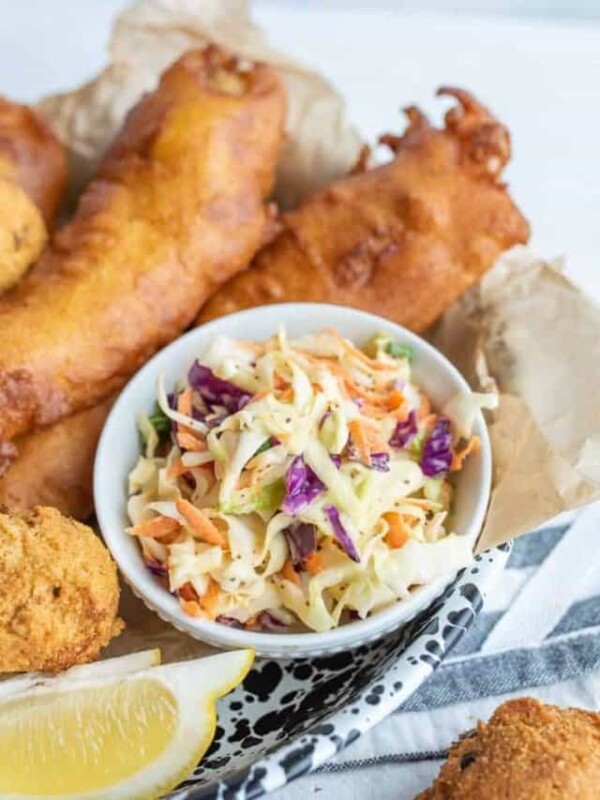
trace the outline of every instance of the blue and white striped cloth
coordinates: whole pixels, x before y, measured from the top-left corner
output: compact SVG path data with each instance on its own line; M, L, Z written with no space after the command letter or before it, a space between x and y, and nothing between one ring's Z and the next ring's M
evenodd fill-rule
M487 719L498 704L511 697L530 695L552 703L600 709L600 503L571 518L541 529L516 541L507 567L470 631L433 675L399 711L315 773L300 779L274 794L274 800L305 800L314 796L321 800L410 800L434 779L449 744L479 719Z

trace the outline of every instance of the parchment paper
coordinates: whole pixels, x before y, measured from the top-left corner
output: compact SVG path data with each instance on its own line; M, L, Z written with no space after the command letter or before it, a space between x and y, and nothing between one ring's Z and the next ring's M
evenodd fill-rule
M557 514L600 497L600 310L565 278L558 263L545 263L522 247L504 256L475 289L450 308L430 338L459 366L474 387L495 381L502 395L499 408L489 420L494 454L494 488L486 524L478 548L496 545L528 531ZM322 77L269 47L262 32L251 23L245 0L142 0L119 17L109 42L110 64L96 79L77 90L42 100L41 108L71 153L78 185L86 180L128 108L147 90L153 87L161 70L186 49L214 40L249 58L260 58L277 66L285 76L289 92L288 138L279 173L277 196L284 205L294 204L311 191L344 173L355 163L361 140L346 118L343 101Z
M344 102L323 77L269 46L262 31L251 22L247 2L243 0L140 0L116 20L108 45L110 64L97 78L75 90L43 99L39 107L69 151L75 192L89 179L100 157L121 123L125 114L143 93L154 88L163 69L185 51L214 41L246 58L263 60L276 66L285 79L288 92L288 135L280 162L275 197L283 209L292 206L309 193L349 170L356 162L361 145L360 137L346 117Z

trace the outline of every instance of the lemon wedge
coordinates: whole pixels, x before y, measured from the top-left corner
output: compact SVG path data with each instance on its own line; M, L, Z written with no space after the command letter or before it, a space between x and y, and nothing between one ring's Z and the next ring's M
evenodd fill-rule
M0 798L14 800L45 798L104 800L154 798L172 789L191 772L207 750L214 736L216 721L215 701L242 681L253 663L254 651L241 650L191 661L130 671L121 663L117 672L111 672L110 660L90 667L70 678L66 675L0 696Z

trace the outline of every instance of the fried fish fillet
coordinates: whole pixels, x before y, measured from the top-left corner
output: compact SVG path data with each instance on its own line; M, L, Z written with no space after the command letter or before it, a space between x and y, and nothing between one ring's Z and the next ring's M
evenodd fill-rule
M19 185L40 211L47 227L52 230L66 189L67 181L66 155L63 148L40 115L28 106L18 104L0 97L0 177Z
M449 112L444 131L434 129L414 108L409 111L409 129L399 140L386 138L398 153L392 164L337 182L283 218L282 233L260 252L251 268L227 283L204 307L199 322L255 304L289 300L306 300L347 303L396 320L418 331L423 330L509 246L528 237L528 226L497 179L511 152L507 131L467 94L446 89L460 98L461 108ZM51 486L53 504L82 520L92 512L91 466L102 421L97 411L83 411L42 432L30 434L17 442L21 457L0 480L0 502L20 508L44 501ZM52 453L60 443L61 460Z
M467 92L443 87L437 94L454 96L459 103L446 114L444 129L435 128L417 108L407 109L408 126L403 136L381 137L395 154L391 163L340 180L306 201L300 208L283 216L281 232L257 257L249 269L229 281L205 304L198 322L261 304L291 301L325 302L355 307L390 318L417 332L427 329L456 298L472 285L493 263L503 250L528 240L529 226L510 198L499 177L510 156L509 131Z
M40 256L47 240L46 226L52 226L66 187L66 161L63 149L42 120L32 109L0 98L0 293L14 285Z
M286 99L281 81L272 69L262 64L244 65L214 46L187 53L165 72L158 87L133 109L90 186L85 190L73 219L56 236L50 249L15 289L0 299L0 438L6 440L35 427L43 426L109 397L150 355L189 326L204 300L224 281L245 266L260 246L271 226L271 214L265 200L271 189L283 132Z
M93 511L92 483L94 458L99 437L114 398L110 397L107 401L78 413L47 427L18 438L14 443L15 447L8 452L4 458L0 457L0 505L12 510L27 510L39 505L50 506L69 516L82 521L88 520Z
M0 513L0 581L3 588L0 598L0 672L42 671L57 671L98 658L99 650L122 630L122 623L117 617L119 590L116 567L104 545L91 529L62 516L56 509L37 507L30 512L18 513Z
M15 285L40 256L47 241L47 232L41 213L23 189L16 183L0 178L0 294Z
M421 793L416 800L574 800L594 800L600 796L600 714L575 708L564 709L541 703L533 698L523 697L505 703L498 707L487 724L480 723L475 731L455 743L433 786Z

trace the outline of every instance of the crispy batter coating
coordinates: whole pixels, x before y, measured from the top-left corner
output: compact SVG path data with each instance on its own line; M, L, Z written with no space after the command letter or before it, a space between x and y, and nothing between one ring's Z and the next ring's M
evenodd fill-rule
M311 301L353 306L387 317L419 332L429 327L447 306L479 278L503 250L528 239L529 227L498 179L511 154L509 132L466 92L445 88L438 93L454 96L460 104L448 112L443 130L431 126L426 117L415 108L407 109L408 125L405 135L381 137L394 153L394 159L387 165L348 176L313 196L298 209L283 216L281 233L257 256L249 270L235 277L210 299L200 314L200 322L258 304L291 301Z
M98 658L99 650L122 630L122 623L117 617L119 590L116 567L104 545L91 529L61 515L56 509L38 507L28 513L0 513L0 581L3 588L0 598L0 672L42 671L57 671Z
M92 489L93 467L96 448L102 428L114 399L113 396L99 405L73 415L52 425L18 438L15 442L15 450L7 452L4 458L0 458L0 505L12 510L26 510L38 505L52 506L66 515L82 521L89 519L93 511L93 494Z
M144 97L130 114L95 178L83 195L73 220L61 230L42 259L14 290L0 300L0 438L5 440L99 402L118 389L141 364L190 324L204 300L224 281L247 264L264 239L272 220L265 199L271 188L283 131L285 100L283 85L273 70L263 65L243 66L216 47L187 53L165 72L156 91Z
M67 169L64 149L39 114L27 106L18 104L0 97L0 177L15 183L21 187L41 212L47 227L51 229L54 225L67 186Z
M41 213L23 189L14 182L0 178L0 293L15 285L42 253L47 240L46 228Z
M66 187L66 161L63 149L42 120L32 109L0 98L0 293L14 285L40 256L47 240L46 225L53 225Z
M487 724L480 723L475 731L453 745L449 757L432 786L420 794L416 800L531 800L596 800L600 795L600 714L578 709L565 709L543 704L533 698L520 698L500 705Z

